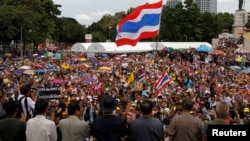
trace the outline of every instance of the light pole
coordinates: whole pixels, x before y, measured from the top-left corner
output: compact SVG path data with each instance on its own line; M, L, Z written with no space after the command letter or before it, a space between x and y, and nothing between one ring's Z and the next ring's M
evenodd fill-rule
M108 41L110 42L111 41L110 36L110 32L111 26L109 26L109 37Z
M186 43L187 41L187 35L184 35L185 39Z
M23 57L23 53L22 40L22 25L21 28L21 38L20 45L21 43L20 47L21 59L22 61Z

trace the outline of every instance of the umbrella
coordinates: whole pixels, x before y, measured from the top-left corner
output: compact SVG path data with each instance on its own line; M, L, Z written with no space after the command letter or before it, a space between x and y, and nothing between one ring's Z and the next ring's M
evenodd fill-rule
M63 80L59 79L55 79L54 78L53 83L58 84L60 84L64 82Z
M26 70L22 73L25 74L31 75L35 74L35 71L34 70Z
M88 59L84 58L81 58L78 60L82 61L86 61Z
M67 63L63 63L61 67L64 69L69 69L70 67L71 66Z
M239 73L245 73L249 74L250 72L250 67L247 67L247 68L240 71Z
M46 68L50 68L48 69L53 68L54 68L54 66L50 64L45 64Z
M46 52L45 55L47 57L51 57L55 55L51 52Z
M42 68L43 66L40 64L35 64L34 66L38 68Z
M26 70L21 69L18 69L13 72L17 74L21 74Z
M50 68L49 71L54 72L58 71L57 70L56 68Z
M22 69L27 70L32 68L29 66L22 66L18 69Z
M196 51L201 52L209 52L213 49L212 48L205 45L201 45L195 49Z
M36 69L36 73L45 73L46 71L42 69L38 69L37 71Z
M55 58L60 59L61 58L61 54L59 53L55 53Z
M232 70L241 70L241 67L237 66L230 66L229 68Z
M110 67L102 66L104 67L99 67L99 70L106 70L111 71L112 70L111 67Z
M237 62L242 62L242 63L246 62L246 59L242 57L239 57L234 60Z
M81 67L81 69L84 69L89 67L89 65L85 63L83 63Z
M173 51L175 49L172 47L164 47L160 50L165 51Z
M211 51L210 54L215 55L225 54L224 53L224 52L220 50L215 49Z
M83 80L85 81L83 82L92 82L96 80L93 78L87 78Z

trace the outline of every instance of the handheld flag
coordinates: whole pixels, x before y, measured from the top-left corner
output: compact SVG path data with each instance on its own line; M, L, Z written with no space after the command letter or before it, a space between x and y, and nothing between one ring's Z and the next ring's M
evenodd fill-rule
M135 78L134 73L131 73L127 81L128 86L129 85L133 82Z
M137 76L138 81L143 81L145 78L145 73L143 73Z
M158 79L157 80L155 83L156 95L158 95L158 94L164 87L170 83L170 78L167 73L165 73Z
M94 90L99 90L97 89L101 88L102 83L99 81L98 80L95 84Z
M139 40L144 39L151 38L159 34L160 23L162 8L162 0L158 1L160 2L155 3L142 5L137 7L126 17L119 21L117 27L117 31L116 42L117 46L128 45L135 46Z

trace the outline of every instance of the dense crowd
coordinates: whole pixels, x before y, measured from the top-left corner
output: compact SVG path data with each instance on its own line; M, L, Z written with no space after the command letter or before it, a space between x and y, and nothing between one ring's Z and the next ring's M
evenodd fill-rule
M116 54L96 54L95 58L90 58L84 53L65 52L53 51L55 53L35 54L31 57L22 59L11 56L6 57L2 62L1 78L0 105L0 114L1 118L0 125L4 124L2 121L14 115L24 123L23 132L26 130L26 139L39 139L39 133L34 133L36 125L43 126L43 124L49 124L51 128L46 127L49 133L53 129L56 135L52 140L72 140L73 136L77 140L75 136L80 136L79 138L83 140L92 140L96 138L100 140L105 140L105 136L112 136L111 140L115 140L120 137L124 137L124 140L139 140L146 136L151 140L151 135L144 130L140 132L136 127L141 125L148 121L133 122L137 119L141 119L146 115L159 119L148 123L152 126L147 128L149 131L158 129L161 125L158 125L158 121L162 124L163 133L160 131L155 133L167 140L172 136L177 135L173 129L172 121L175 117L183 114L185 110L188 110L188 114L205 124L219 117L215 106L222 105L224 101L229 107L225 120L226 124L249 125L250 121L250 82L249 53L243 52L236 52L237 48L237 42L233 39L220 39L220 45L216 50L222 51L218 53L199 52L191 48L183 50L160 50L152 52L140 53ZM169 84L159 91L155 90L155 83L164 73L168 74L170 80ZM0 139L5 140L11 140L11 132L5 133L6 126L0 126ZM39 120L32 120L39 117L39 115L45 115L47 119L55 124L55 129L51 122ZM9 103L14 101L16 104L17 112L8 112L12 108ZM80 122L70 122L67 118L73 118L72 114L82 121ZM101 119L99 118L106 115L115 115L120 118ZM194 104L188 107L183 106L184 100L189 104L191 103L185 99L190 99ZM76 130L72 126L81 128L81 135L72 132ZM124 128L119 128L118 124L124 122ZM47 140L44 137L39 140ZM14 124L8 126L18 126ZM119 129L123 130L117 133ZM43 132L38 129L36 131Z

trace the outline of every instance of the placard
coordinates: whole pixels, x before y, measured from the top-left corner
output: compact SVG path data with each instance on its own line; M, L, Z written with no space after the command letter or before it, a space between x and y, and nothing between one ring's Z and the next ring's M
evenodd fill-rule
M59 99L60 97L60 87L39 87L37 88L38 96L39 98L46 99Z

